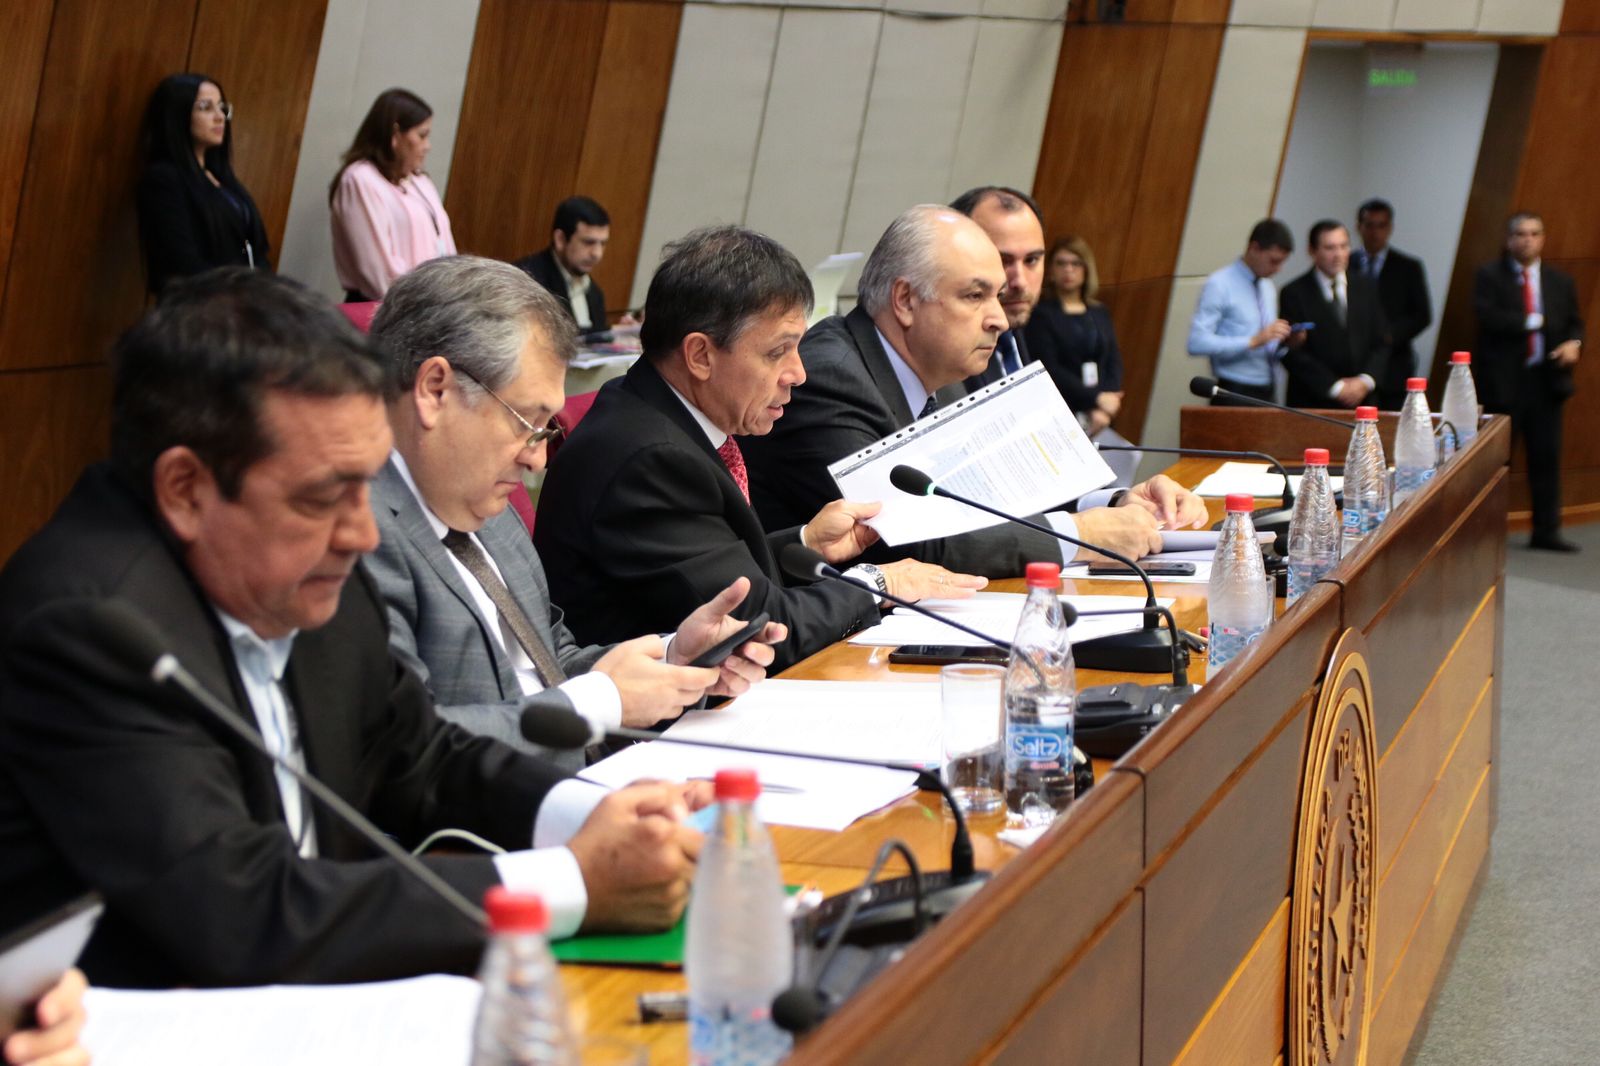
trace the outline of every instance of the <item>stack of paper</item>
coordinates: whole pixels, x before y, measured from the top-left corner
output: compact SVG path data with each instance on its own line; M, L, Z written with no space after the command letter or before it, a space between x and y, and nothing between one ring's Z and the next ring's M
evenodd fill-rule
M1025 599L1024 594L979 592L967 600L923 600L922 606L1000 640L1009 641L1016 631ZM879 624L859 632L850 638L849 643L856 645L897 647L909 644L946 644L969 645L980 643L976 638L941 622L910 611L895 610L883 617ZM1074 642L1139 628L1143 625L1142 615L1131 613L1126 615L1080 619L1068 632ZM1072 596L1064 598L1079 611L1139 607L1139 601L1124 596ZM1173 599L1158 599L1163 606L1171 606Z
M1283 477L1265 463L1234 462L1230 461L1205 478L1194 490L1199 495L1209 497L1223 497L1232 493L1246 493L1259 498L1280 498L1283 491ZM1342 490L1342 476L1329 476L1331 489L1336 492ZM1297 495L1300 485L1301 475L1290 475L1291 488Z

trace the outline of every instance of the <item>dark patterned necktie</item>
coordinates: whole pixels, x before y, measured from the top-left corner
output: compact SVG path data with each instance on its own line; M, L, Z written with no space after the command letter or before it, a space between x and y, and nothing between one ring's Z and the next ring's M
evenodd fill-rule
M467 533L452 530L442 539L445 545L485 591L517 641L528 654L542 683L548 688L559 685L567 679L552 651L492 568L486 555Z
M922 409L918 416L918 419L925 418L938 409L938 401L936 395L929 395Z
M729 436L716 451L722 460L747 503L750 501L748 474L742 453L733 437Z

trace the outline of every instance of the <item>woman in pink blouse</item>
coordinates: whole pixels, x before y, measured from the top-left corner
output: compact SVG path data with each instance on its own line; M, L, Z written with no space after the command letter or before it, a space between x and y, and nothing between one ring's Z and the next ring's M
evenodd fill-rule
M429 151L432 110L414 93L396 87L380 94L365 117L329 189L335 270L350 302L381 300L391 283L425 260L457 253L449 221L435 186L421 169Z

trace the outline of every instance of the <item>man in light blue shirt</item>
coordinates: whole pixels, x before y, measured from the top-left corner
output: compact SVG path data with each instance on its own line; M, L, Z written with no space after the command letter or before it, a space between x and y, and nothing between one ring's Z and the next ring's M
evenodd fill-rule
M1223 388L1264 400L1273 400L1273 368L1290 333L1290 324L1278 317L1276 290L1269 279L1278 272L1293 249L1293 237L1282 221L1269 218L1256 223L1242 257L1210 275L1201 293L1190 326L1187 348L1190 355L1209 358L1214 377ZM1216 396L1213 405L1227 405L1233 401Z

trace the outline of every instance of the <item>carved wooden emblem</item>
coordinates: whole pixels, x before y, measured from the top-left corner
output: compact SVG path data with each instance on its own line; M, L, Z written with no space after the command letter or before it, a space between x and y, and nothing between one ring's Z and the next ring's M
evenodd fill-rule
M1376 797L1377 754L1372 719L1371 686L1360 632L1347 630L1336 647L1314 719L1304 772L1291 914L1289 988L1289 1043L1292 1066L1358 1066L1365 1063L1373 986L1374 907L1376 895Z

